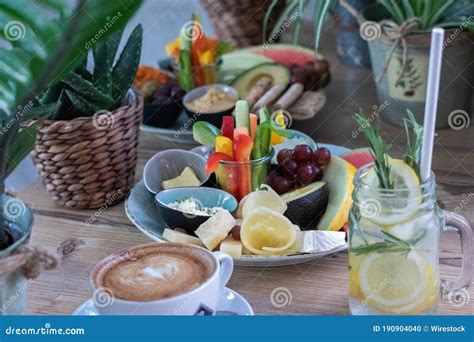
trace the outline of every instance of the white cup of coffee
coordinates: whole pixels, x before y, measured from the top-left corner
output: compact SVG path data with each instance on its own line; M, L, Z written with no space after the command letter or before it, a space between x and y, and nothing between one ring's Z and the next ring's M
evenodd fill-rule
M110 255L97 264L91 273L91 283L93 291L93 301L100 315L212 315L216 313L219 298L233 271L233 260L229 255L219 252L210 252L203 248L191 245L172 243L153 243L132 247Z

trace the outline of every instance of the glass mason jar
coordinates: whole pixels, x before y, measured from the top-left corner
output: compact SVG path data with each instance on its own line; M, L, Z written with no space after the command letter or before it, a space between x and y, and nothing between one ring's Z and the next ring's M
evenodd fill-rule
M12 242L8 247L0 251L0 260L11 257L17 250L21 246L27 243L32 230L33 218L32 211L20 200L5 194L0 194L0 200L2 204L0 210L3 209L3 213L0 217L4 221L6 232L9 236ZM12 272L0 277L0 315L24 315L26 308L26 297L27 289L30 283L24 276L21 269L17 269Z
M272 148L267 155L261 158L253 160L241 162L233 161L227 161L221 160L215 173L219 187L224 190L232 194L239 201L248 194L253 191L258 189L261 185L265 183L269 174L271 166L271 161L275 151Z
M425 182L414 188L382 189L369 186L363 179L373 165L368 165L358 170L354 178L353 204L349 216L349 302L350 310L353 315L401 315L434 314L437 310L441 295L450 295L469 286L472 278L472 231L468 222L460 215L445 212L438 207L436 200L436 183L433 175ZM463 253L463 265L460 277L455 282L441 281L439 271L439 239L440 233L454 229L460 234Z

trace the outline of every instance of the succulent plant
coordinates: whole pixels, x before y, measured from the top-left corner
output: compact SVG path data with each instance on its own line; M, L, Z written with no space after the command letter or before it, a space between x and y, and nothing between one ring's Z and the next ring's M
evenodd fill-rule
M81 61L77 57L86 54L86 47L109 22L111 17L116 19L114 26L104 32L100 39L104 40L115 31L121 29L142 4L142 0L123 0L119 1L101 0L77 0L74 7L69 0L49 0L35 1L33 7L31 0L16 0L14 1L2 1L0 7L0 53L1 57L0 74L0 198L5 191L5 179L34 146L37 125L32 125L22 129L21 124L33 118L39 119L47 117L56 110L57 104L51 102L47 105L37 106L37 94L47 87L61 79ZM5 247L5 221L3 204L0 200L0 251Z
M87 57L75 69L67 74L56 84L48 88L42 95L39 100L42 105L53 103L59 104L53 114L51 119L66 120L81 116L90 116L101 110L113 110L120 106L135 77L140 60L143 31L141 25L137 25L130 35L120 54L116 59L118 47L122 37L123 31L110 34L107 38L97 43L91 50L92 63L88 63ZM87 68L88 64L94 64L91 71Z

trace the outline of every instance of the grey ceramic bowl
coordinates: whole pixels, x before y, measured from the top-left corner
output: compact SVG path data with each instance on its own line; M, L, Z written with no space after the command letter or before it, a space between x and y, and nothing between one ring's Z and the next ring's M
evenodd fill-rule
M209 88L217 88L223 92L235 98L236 102L239 98L239 92L234 88L228 85L220 84L211 84L209 85L201 86L194 89L188 92L183 98L183 105L185 109L187 115L195 121L206 121L215 125L220 128L222 124L222 117L224 116L231 115L235 106L230 107L222 111L217 112L203 113L198 113L188 108L187 104L198 98L202 96L207 92Z
M161 186L162 182L179 176L186 166L191 167L202 185L209 179L209 175L205 171L206 158L196 153L179 149L170 149L156 153L146 164L143 173L143 178L145 186L150 192L155 194L163 190Z

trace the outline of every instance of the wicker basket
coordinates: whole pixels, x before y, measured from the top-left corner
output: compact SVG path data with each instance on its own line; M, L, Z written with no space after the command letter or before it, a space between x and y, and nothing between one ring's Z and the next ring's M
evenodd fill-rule
M142 119L143 99L133 91L129 90L123 106L111 112L98 112L92 117L82 117L67 121L55 121L47 120L41 123L37 135L36 145L32 155L33 160L47 189L53 196L54 201L59 205L71 208L96 208L112 205L123 199L127 195L134 180L137 157L139 126Z
M270 0L262 0L258 1L252 0L201 0L202 5L206 10L213 24L215 30L219 38L230 42L237 48L261 44L263 43L262 31L265 14L269 5L273 2ZM273 10L268 22L267 35L268 36L275 22L281 13L285 6L285 1L279 1ZM277 42L278 36L273 42Z

